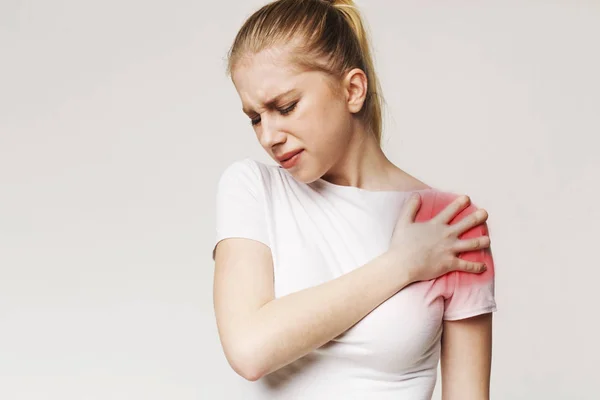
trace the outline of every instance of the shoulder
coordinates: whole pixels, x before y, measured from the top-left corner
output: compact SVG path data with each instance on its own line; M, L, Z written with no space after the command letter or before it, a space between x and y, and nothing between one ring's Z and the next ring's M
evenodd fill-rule
M435 216L455 200L464 194L446 191L436 190L435 189L432 201L432 216ZM476 211L480 208L471 195L469 195L470 201L469 205L456 214L454 218L450 222L451 225L459 221ZM473 228L463 234L462 238L475 237L472 235L481 234L487 234L488 232L487 222L486 222Z
M219 181L219 185L236 182L242 184L255 184L260 181L265 165L253 159L248 157L236 160L225 167L220 176Z
M225 167L225 168L221 174L221 180L226 179L238 178L246 176L247 177L257 176L259 172L259 168L256 161L250 158L242 158L234 161Z
M236 160L226 166L220 175L217 184L217 194L218 202L229 201L235 201L240 202L240 199L249 196L255 197L259 191L260 180L259 176L259 172L252 159L246 158Z
M468 195L470 199L470 204L460 214L469 214L474 211L478 209L479 207L474 200L473 196L466 193L457 193L448 191L438 190L434 190L434 211L440 211L451 203L458 198L464 195Z
M287 182L289 178L283 169L276 165L269 165L251 158L247 157L234 161L225 168L221 174L218 185L221 188L227 186L233 186L241 189L246 188L255 191L265 190L270 192L278 187L283 186L282 183Z
M450 191L441 190L437 188L432 187L428 189L417 190L421 198L421 206L416 221L425 220L434 217L454 201L454 200L463 195L464 194L457 193ZM480 208L473 200L473 196L469 195L470 200L470 204L457 213L450 223L454 223L459 221Z
M264 175L268 174L273 175L277 175L281 174L282 168L276 165L270 165L256 160L249 157L245 157L234 161L225 168L224 173L231 174L239 173L240 174L247 174L251 173L257 175Z

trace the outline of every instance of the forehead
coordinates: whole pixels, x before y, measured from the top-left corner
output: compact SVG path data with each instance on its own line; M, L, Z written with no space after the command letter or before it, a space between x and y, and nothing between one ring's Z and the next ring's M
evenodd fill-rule
M242 101L243 109L250 109L263 106L274 97L289 91L295 88L297 89L305 82L306 78L302 72L294 68L287 60L284 52L276 49L270 49L245 57L234 70L232 73L232 79L235 87Z

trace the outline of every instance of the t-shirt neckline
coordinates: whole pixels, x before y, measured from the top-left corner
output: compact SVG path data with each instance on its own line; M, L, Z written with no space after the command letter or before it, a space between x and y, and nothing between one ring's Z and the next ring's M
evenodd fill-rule
M420 192L432 190L436 190L432 187L429 187L420 189L406 190L374 190L366 189L348 185L340 185L332 183L322 178L318 178L314 183L328 190L334 191L340 193L355 193L369 195L403 195L410 194L416 192Z

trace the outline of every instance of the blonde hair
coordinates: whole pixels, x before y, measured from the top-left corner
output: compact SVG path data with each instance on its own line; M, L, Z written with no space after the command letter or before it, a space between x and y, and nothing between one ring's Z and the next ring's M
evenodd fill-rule
M352 0L278 0L269 3L252 14L244 23L238 32L228 54L227 73L230 77L233 70L243 58L274 46L288 44L293 46L290 52L292 64L303 70L320 71L340 81L344 74L354 68L360 68L367 77L367 94L362 108L358 114L381 147L382 125L382 99L380 87L375 71L367 34L360 12Z

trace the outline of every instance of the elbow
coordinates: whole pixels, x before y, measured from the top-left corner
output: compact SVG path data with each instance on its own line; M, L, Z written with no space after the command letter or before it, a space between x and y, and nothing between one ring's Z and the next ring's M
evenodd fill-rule
M254 382L261 378L263 375L259 368L258 368L250 362L246 362L242 363L238 363L232 366L235 372L240 376L249 381Z
M262 374L258 373L256 373L250 372L252 373L241 375L241 376L247 380L251 382L255 382L256 381L262 377Z
M227 360L232 369L240 376L249 381L255 382L264 375L264 371L254 350L251 346L246 347L238 346L238 347L229 351L225 351Z

